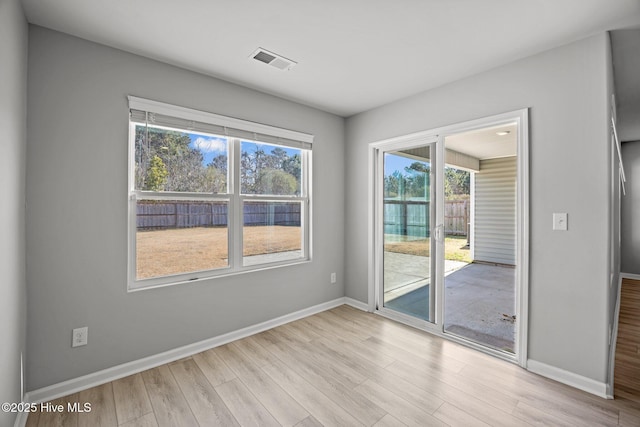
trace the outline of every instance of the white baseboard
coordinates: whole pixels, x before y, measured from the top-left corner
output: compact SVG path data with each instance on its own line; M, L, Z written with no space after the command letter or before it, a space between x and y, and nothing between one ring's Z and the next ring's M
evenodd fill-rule
M158 354L105 369L100 371L35 390L30 391L25 394L25 402L36 403L44 402L112 381L168 363L172 362L245 337L324 311L346 304L355 306L353 300L344 297L323 303L232 332L174 349ZM23 426L26 421L26 416L20 425L17 418L15 426Z
M29 414L28 412L19 412L16 418L14 423L14 427L22 427L26 426L27 419Z
M344 302L345 304L360 310L363 311L368 312L369 310L368 304L362 302L358 300L348 297L344 297Z
M527 369L532 372L548 378L606 399L611 399L609 392L607 383L597 381L544 363L529 359L527 360Z
M627 273L621 272L620 275L621 278L625 278L633 280L640 280L640 276L639 274Z

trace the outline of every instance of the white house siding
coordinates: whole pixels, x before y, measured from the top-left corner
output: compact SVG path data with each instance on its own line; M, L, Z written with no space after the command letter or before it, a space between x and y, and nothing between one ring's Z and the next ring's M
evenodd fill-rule
M480 171L475 174L475 210L474 243L474 260L504 264L515 265L516 255L516 156L512 157L486 160L480 160Z

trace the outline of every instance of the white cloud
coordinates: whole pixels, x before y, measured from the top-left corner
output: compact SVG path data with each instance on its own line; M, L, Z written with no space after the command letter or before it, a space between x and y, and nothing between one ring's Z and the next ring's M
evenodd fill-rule
M199 149L203 152L226 152L226 145L224 140L216 138L210 138L198 137L193 143L194 147Z

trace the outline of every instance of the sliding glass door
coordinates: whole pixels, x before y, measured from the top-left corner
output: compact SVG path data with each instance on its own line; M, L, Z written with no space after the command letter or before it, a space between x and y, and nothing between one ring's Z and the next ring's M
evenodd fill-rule
M434 323L435 315L435 295L433 245L433 221L435 212L432 174L434 143L397 150L380 151L379 155L380 165L380 214L381 218L382 270L380 292L380 300L383 307L399 314Z
M371 144L373 249L370 257L373 302L378 313L500 357L524 364L526 360L526 332L528 251L527 178L526 110L416 134Z

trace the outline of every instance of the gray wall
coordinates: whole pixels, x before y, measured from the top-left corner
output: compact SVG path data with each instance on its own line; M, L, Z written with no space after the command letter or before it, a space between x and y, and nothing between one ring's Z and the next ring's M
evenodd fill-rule
M640 223L638 219L640 218L640 141L623 143L622 146L622 154L625 173L627 181L625 185L626 195L622 197L621 206L621 271L625 273L640 275Z
M640 139L640 95L640 80L639 76L640 62L640 28L611 31L611 39L617 109L617 131L621 141L635 141Z
M3 189L3 202L0 211L0 269L2 276L0 283L0 334L2 341L0 348L0 402L21 402L20 387L21 366L20 359L25 347L26 292L25 271L25 178L26 116L27 56L27 25L20 2L16 0L2 0L0 4L0 86L0 130L2 128L0 164L0 179ZM7 426L13 423L16 414L0 412L0 426Z
M613 336L613 326L616 321L616 308L620 284L621 260L621 241L620 237L621 225L621 189L619 177L620 170L619 160L611 126L609 120L608 125L608 146L609 153L608 160L610 164L609 171L610 175L609 200L608 206L609 212L609 262L608 317L613 341L618 338ZM606 82L609 94L613 94L615 89L614 82L615 78L611 42L611 33L608 33L610 43L605 55L606 73ZM615 354L610 353L608 383L611 395L613 393L613 383ZM610 346L609 351L615 351L614 346ZM609 108L614 109L610 103ZM612 119L609 114L608 120Z
M530 267L529 358L601 382L607 381L609 308L609 238L611 175L608 116L611 89L608 34L596 36L494 69L490 71L359 114L347 119L347 211L346 216L347 296L366 302L368 297L367 268L369 248L367 222L368 192L368 144L383 139L523 108L530 107ZM565 232L552 231L552 212L568 212L570 229Z
M481 160L479 172L475 173L475 215L473 241L474 260L513 265L516 265L516 180L517 170L516 157Z
M344 119L336 116L212 78L31 25L29 36L29 57L27 179L28 332L27 389L32 390L215 336L344 296ZM126 293L127 243L127 180L128 94L244 119L315 134L313 153L313 262L305 264L132 293ZM89 326L88 345L72 349L70 345L72 327ZM337 272L338 284L330 285L330 272Z
M640 66L640 30L619 30L611 32L611 38L613 65L613 69L617 107L617 133L622 143L622 154L627 181L625 185L626 195L620 198L617 181L618 167L614 171L614 177L615 181L613 202L614 216L619 215L621 220L613 230L614 240L612 245L614 250L620 250L620 270L625 273L632 274L640 274L640 229L637 221L640 205L640 80L638 70ZM618 277L614 277L614 283L618 282ZM617 162L617 152L613 157ZM613 290L617 292L617 286Z

